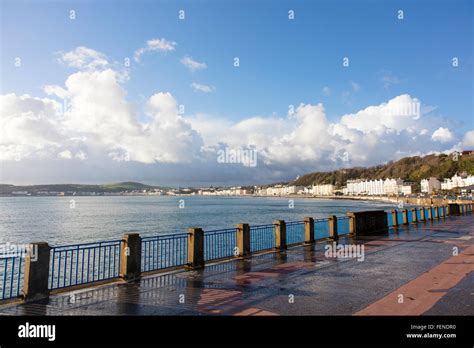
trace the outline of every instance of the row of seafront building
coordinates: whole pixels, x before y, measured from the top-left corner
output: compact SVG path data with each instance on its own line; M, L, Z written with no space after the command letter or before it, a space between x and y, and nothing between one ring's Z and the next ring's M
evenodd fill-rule
M196 194L203 195L216 195L237 196L248 195L271 196L303 195L322 196L345 195L346 196L407 196L413 194L413 189L414 183L410 182L405 182L401 179L388 178L376 180L366 180L362 179L348 180L345 187L339 188L332 184L322 184L309 186L287 185L280 184L267 187L236 187L226 188L200 189ZM421 193L432 194L442 191L448 191L457 188L465 188L474 185L474 176L472 175L462 177L456 174L451 178L447 178L441 183L437 178L433 177L422 179L420 183L420 189Z

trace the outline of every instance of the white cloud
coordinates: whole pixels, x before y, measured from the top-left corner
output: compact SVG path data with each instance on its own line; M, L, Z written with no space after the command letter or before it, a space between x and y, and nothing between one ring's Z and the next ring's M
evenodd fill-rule
M142 55L146 52L153 51L166 52L175 50L177 44L176 42L167 40L163 38L159 39L152 39L147 41L145 47L140 48L135 51L134 56L135 61L139 62Z
M375 131L379 133L384 133L388 128L399 132L403 130L412 129L417 122L416 122L419 117L420 107L420 103L418 99L405 94L394 98L385 103L375 106L370 106L353 114L348 114L341 117L341 123L351 128L359 130L365 133Z
M95 50L86 47L80 46L73 50L65 53L59 51L60 57L57 59L61 62L71 67L79 69L89 69L87 70L102 68L106 67L109 64L105 55Z
M394 74L390 71L388 71L382 70L379 75L381 75L380 80L383 84L384 85L384 89L389 90L392 85L399 84L401 81L397 76L393 75Z
M471 151L474 147L474 130L472 130L465 133L462 144L463 146L470 149Z
M358 92L360 89L360 85L357 83L353 81L350 81L351 89L352 87L353 92Z
M452 133L448 128L440 127L438 129L434 131L431 137L433 141L437 141L443 143L452 141L454 137Z
M202 84L197 83L193 82L191 85L192 89L196 92L210 93L215 91L215 87L213 86Z
M330 96L332 92L330 88L326 86L324 88L323 86L322 93L322 94L326 96Z
M201 63L194 60L190 57L188 56L184 56L180 61L183 65L187 67L191 72L194 72L198 70L202 70L207 68L207 67L206 63Z
M71 159L73 157L71 151L67 150L65 150L63 151L58 153L58 157L64 159Z
M170 93L158 93L149 98L147 105L147 111L150 121L146 123L140 123L136 112L126 99L126 92L121 85L120 74L111 68L106 69L79 71L68 76L64 87L56 86L46 86L45 91L52 96L60 98L66 97L68 107L63 110L63 104L53 99L43 99L11 94L0 96L0 106L2 110L0 125L4 135L0 138L1 159L12 160L19 156L23 159L32 158L52 159L57 158L74 158L84 161L94 158L117 158L125 154L129 160L144 163L186 163L199 157L202 141L198 133L193 130L190 125L177 111L176 101Z
M322 104L299 104L294 113L283 116L254 116L235 121L222 117L213 117L201 114L186 117L178 113L176 100L170 93L158 92L149 97L144 103L147 120L142 122L138 111L127 100L127 93L119 72L108 66L89 63L76 65L79 70L68 77L63 86L49 85L43 87L49 98L37 98L27 95L6 94L0 96L0 131L0 160L12 167L18 157L26 161L41 160L43 171L53 168L52 163L62 163L68 158L68 167L84 172L84 177L95 177L93 171L101 170L116 178L114 170L134 176L130 168L140 164L140 173L145 172L155 164L168 168L172 164L180 167L181 178L187 177L197 163L201 163L201 175L210 178L216 173L227 173L223 166L216 166L216 151L224 146L235 148L255 148L258 153L258 167L254 170L266 180L281 180L310 170L327 170L343 166L371 165L406 156L449 150L446 144L457 139L444 121L428 115L423 111L428 109L418 99L406 94L400 95L377 105L373 105L352 113L329 119ZM474 146L474 130L464 135L463 146ZM214 87L193 83L192 87L202 92L212 92ZM68 107L63 109L64 97Z

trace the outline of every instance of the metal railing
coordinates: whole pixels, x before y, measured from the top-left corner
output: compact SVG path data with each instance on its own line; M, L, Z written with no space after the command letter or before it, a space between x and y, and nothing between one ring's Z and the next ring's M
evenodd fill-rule
M0 300L18 297L20 294L20 290L23 285L24 277L24 264L22 256L0 256Z
M329 230L328 219L315 219L314 222L314 238L315 240L327 238L329 237Z
M417 207L416 212L417 221L421 221L421 213L420 208L419 210Z
M127 256L124 241L119 240L51 247L49 257L48 289L52 290L113 279L120 277L120 266ZM141 255L135 255L141 258L141 272L164 270L181 266L188 265L188 244L193 241L189 239L190 233L181 233L146 237L141 238ZM232 228L207 231L203 232L204 244L203 257L204 261L208 261L231 258L237 255L237 228ZM24 284L24 275L25 261L23 256L0 255L0 300L18 297ZM272 224L250 226L250 253L266 250L270 250L276 247L276 225ZM407 222L422 221L420 209L423 209L425 221L436 218L446 217L447 207L425 207L414 210L407 210ZM286 222L286 244L290 245L303 243L305 239L305 221L300 221ZM321 240L329 237L329 219L314 219L314 240ZM349 216L337 216L337 229L338 235L349 234L350 220ZM403 211L395 211L398 225L403 224ZM387 211L387 221L389 226L393 228L392 211ZM462 212L472 214L472 207L463 207ZM197 249L191 248L195 253ZM278 243L283 244L285 240Z
M270 224L268 225L258 225L250 227L250 248L252 252L270 249L274 248L276 246L274 230L274 224Z
M101 281L119 277L120 267L120 250L121 240L115 240L92 243L51 247L49 289L58 289L83 284Z
M188 233L161 235L149 237L143 237L142 240L141 268L142 272L158 270L185 265L187 263L188 241Z
M343 235L348 234L350 233L349 226L349 217L345 216L338 216L337 219L337 229L338 235Z
M206 261L227 258L235 256L236 252L236 228L230 228L226 229L223 229L207 231L204 232L204 260Z
M304 242L304 221L295 221L293 222L286 222L286 241L288 245L302 243Z

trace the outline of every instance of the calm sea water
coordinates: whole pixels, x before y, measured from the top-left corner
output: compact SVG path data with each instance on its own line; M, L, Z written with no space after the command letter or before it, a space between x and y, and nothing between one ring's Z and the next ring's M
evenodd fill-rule
M290 221L302 220L306 216L317 218L326 218L329 214L342 215L349 211L388 209L395 206L370 202L335 200L320 200L308 198L294 198L294 208L289 208L289 198L225 197L185 196L176 197L168 196L115 196L113 197L74 197L75 207L71 207L71 197L0 197L0 243L24 243L36 241L45 241L53 245L59 245L90 242L120 238L125 232L137 232L144 236L160 234L184 232L190 227L201 227L205 230L235 227L236 223L265 224L271 223L275 218ZM179 207L180 200L184 200L184 208Z

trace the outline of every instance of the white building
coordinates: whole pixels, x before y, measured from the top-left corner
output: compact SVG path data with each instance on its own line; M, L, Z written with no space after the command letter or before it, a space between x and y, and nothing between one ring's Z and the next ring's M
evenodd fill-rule
M463 178L455 174L451 179L449 178L445 178L443 183L441 183L441 189L444 190L450 190L454 188L467 186L474 185L474 176L470 175L465 178Z
M334 185L330 184L325 184L321 185L313 185L312 191L313 195L319 196L332 195L333 195L334 191Z
M411 185L401 185L399 188L399 193L400 193L404 195L411 195L412 193L412 189Z
M384 194L389 195L395 195L399 193L399 186L403 185L403 180L399 179L391 179L387 178L384 182L384 187L383 185L384 193Z
M384 181L380 179L381 180L372 180L368 181L364 180L347 180L347 190L345 190L348 195L384 195Z
M411 194L411 185L404 185L403 180L399 179L392 179L388 178L384 180L347 180L347 187L343 190L343 194L348 195L393 195L402 193L405 194Z
M425 179L421 180L420 184L421 186L421 192L424 193L432 194L433 193L441 188L441 184L439 180L438 179L434 177L430 177L429 179Z

